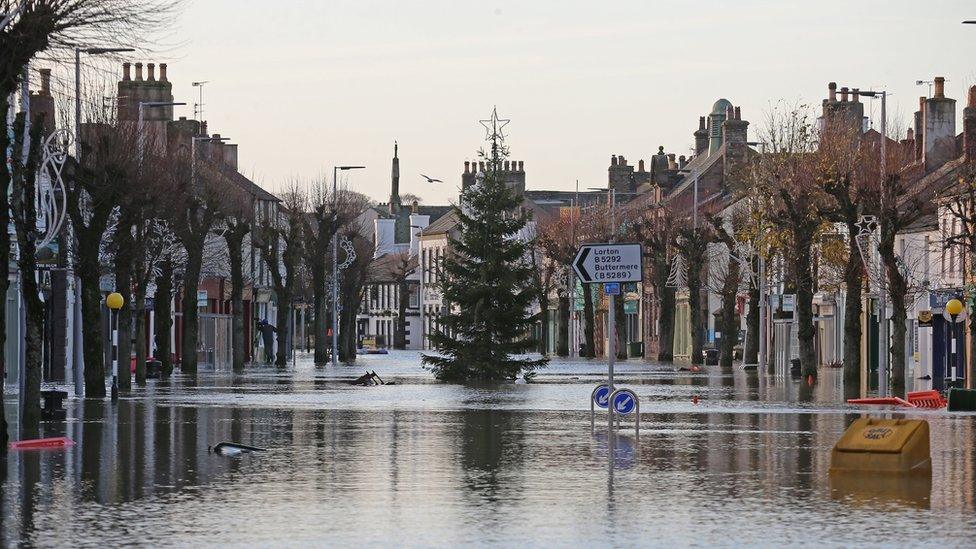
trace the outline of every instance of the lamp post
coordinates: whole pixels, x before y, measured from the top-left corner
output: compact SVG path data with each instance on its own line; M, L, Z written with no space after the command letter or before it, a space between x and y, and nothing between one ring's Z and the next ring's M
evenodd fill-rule
M949 354L950 358L950 367L948 371L944 372L944 375L951 372L949 387L955 387L957 382L957 353L956 326L958 316L963 312L964 307L962 302L958 299L953 298L946 303L945 310L950 316L951 322L949 326L950 340Z
M882 267L879 274L879 355L879 395L885 397L888 393L888 377L890 345L889 330L887 315L887 271ZM886 180L886 99L889 94L886 90L876 91L865 91L854 89L850 93L864 97L881 98L880 180L879 209L882 213L879 220L879 228L883 239L884 227L886 217L883 213L885 208Z
M423 258L422 235L424 227L416 225L411 225L411 229L417 229L418 247L418 265L420 273L419 296L420 332L420 338L421 350L425 349L425 322L424 283L425 271Z
M66 249L69 291L74 294L73 312L70 317L69 330L71 334L66 351L66 356L73 361L73 367L76 396L83 396L84 392L83 375L83 352L81 343L83 339L81 313L81 298L80 281L75 279L72 251L74 236L69 234ZM119 53L136 51L132 48L75 48L75 102L74 106L75 116L75 159L80 165L83 149L81 142L81 70L80 65L82 52L89 55L98 55L110 53ZM69 223L69 231L73 230Z
M333 173L333 214L336 225L332 240L332 270L333 274L332 295L332 354L331 361L333 366L337 366L338 336L338 316L339 312L338 297L338 256L337 252L338 244L338 206L337 183L337 175L338 171L346 171L358 169L365 169L365 166L334 166Z
M110 322L112 333L112 376L111 401L118 401L118 311L124 306L124 299L122 295L116 291L107 296L105 302L110 310Z

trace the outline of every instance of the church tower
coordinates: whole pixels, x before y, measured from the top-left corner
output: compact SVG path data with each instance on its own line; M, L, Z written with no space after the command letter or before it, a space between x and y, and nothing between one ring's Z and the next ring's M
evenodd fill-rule
M394 149L394 156L392 160L391 187L391 192L389 204L389 210L391 215L395 215L398 213L402 206L399 190L399 172L398 145L395 140Z

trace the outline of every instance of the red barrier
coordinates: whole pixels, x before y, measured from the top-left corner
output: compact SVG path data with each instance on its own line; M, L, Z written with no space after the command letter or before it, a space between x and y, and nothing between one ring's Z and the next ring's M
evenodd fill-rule
M930 408L935 409L947 407L947 401L938 390L925 391L909 392L906 399L917 407L924 408Z
M44 449L57 449L69 447L75 444L70 438L64 437L54 437L56 438L36 439L26 440L11 442L9 445L10 449L21 450Z
M872 398L847 399L847 404L878 405L891 405L914 408L916 407L916 405L899 397L876 397Z

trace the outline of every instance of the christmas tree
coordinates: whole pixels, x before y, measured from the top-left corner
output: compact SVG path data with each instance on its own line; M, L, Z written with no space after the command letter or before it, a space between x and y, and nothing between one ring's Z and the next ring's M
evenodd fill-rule
M451 242L452 252L443 260L445 278L440 287L449 312L441 318L440 330L430 335L430 340L438 355L424 355L423 362L439 379L449 381L498 381L515 379L521 372L530 372L546 364L547 360L528 358L523 355L538 346L531 336L534 320L529 311L533 301L529 243L521 238L526 219L519 213L520 199L508 185L501 165L507 155L501 130L509 121L499 119L496 110L490 119L482 122L487 129L491 150L480 152L486 167L476 183L462 192L461 205L456 210L459 221L459 237Z

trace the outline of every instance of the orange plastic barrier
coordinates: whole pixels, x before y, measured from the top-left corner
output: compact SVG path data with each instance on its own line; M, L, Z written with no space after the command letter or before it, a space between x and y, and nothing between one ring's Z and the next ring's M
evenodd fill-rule
M70 438L64 437L55 437L57 438L36 439L17 441L10 443L9 448L14 449L26 450L33 449L53 449L69 447L75 444Z
M891 405L914 408L916 407L916 405L899 397L875 397L873 398L868 398L848 399L846 403L850 404L881 405Z
M938 390L930 390L926 391L909 392L907 395L907 400L917 407L924 408L930 408L935 409L947 407L947 401Z

